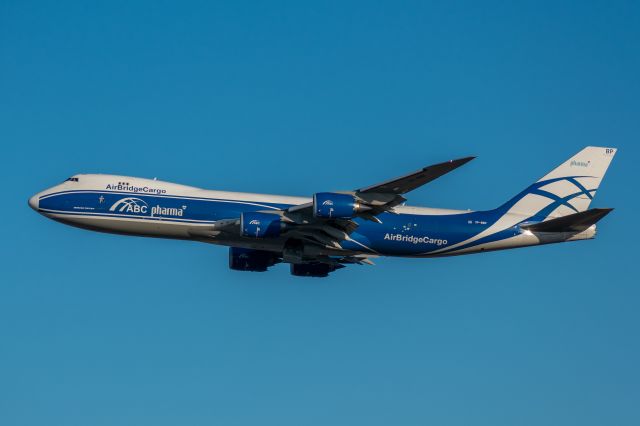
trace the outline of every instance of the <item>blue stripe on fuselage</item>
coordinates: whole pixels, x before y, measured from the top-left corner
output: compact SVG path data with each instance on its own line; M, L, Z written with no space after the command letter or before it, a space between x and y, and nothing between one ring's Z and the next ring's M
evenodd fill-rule
M64 214L147 220L181 223L212 223L219 220L237 218L244 212L272 209L285 209L291 205L285 204L171 195L153 195L137 193L102 191L65 191L40 197L39 208L44 212ZM441 249L465 240L479 233L495 222L501 216L492 211L442 215L393 214L385 213L378 216L382 224L360 219L355 219L359 226L351 236L354 241L345 241L340 244L346 249L365 252L367 247L373 252L391 255L418 255Z
M227 219L237 217L243 212L270 209L279 209L289 207L285 204L265 203L237 200L225 200L195 197L148 195L137 193L111 192L105 191L74 191L54 194L41 197L39 201L40 210L49 211L109 215L147 219L160 219L182 221L186 220L212 222L222 219Z

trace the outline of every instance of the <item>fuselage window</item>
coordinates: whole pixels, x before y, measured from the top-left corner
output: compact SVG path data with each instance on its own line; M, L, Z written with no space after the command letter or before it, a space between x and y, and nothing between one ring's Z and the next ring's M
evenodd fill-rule
M75 177L70 177L65 180L65 182L70 181L75 182L79 182L79 178Z

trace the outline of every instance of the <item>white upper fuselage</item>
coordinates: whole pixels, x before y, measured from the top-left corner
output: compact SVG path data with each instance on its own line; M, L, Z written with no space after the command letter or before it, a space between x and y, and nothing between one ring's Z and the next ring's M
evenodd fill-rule
M303 204L311 201L311 197L286 196L280 195L236 192L213 190L152 179L119 175L99 174L77 174L57 185L38 193L32 197L29 202L33 209L37 209L37 201L42 197L66 191L84 190L95 191L109 191L145 195L162 195L231 200L240 200L259 204L263 203L295 205ZM400 213L428 215L434 215L464 213L469 211L421 207L399 206L395 209ZM122 185L122 192L111 189L121 183L125 183L129 185ZM136 190L123 190L134 188ZM69 179L79 179L74 181Z

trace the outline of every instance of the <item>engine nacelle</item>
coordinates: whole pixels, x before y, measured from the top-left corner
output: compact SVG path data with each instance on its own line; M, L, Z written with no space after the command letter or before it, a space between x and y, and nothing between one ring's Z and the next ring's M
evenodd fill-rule
M328 218L352 218L360 210L362 210L362 206L358 203L353 195L336 193L328 193L316 193L313 197L313 212L315 217Z
M298 264L290 264L290 270L291 274L295 276L318 277L326 277L331 272L344 267L344 265L333 265L322 263L302 263Z
M245 237L262 238L273 237L277 237L280 235L283 225L280 216L268 213L254 212L245 212L241 214L240 223L241 235Z
M267 270L267 268L281 261L277 254L267 251L247 249L234 247L230 247L229 252L229 265L230 269L244 271L263 272Z

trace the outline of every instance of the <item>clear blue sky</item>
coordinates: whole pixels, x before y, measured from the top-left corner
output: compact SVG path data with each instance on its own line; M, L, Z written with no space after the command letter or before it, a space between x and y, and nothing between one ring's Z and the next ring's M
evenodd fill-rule
M631 1L519 2L243 2L45 2L1 1L0 6L0 135L4 195L0 293L0 424L5 425L490 425L640 425L638 238L636 230L640 115L640 4ZM27 197L78 172L100 172L159 178L209 188L299 195L365 186L435 162L476 154L479 159L411 195L409 204L478 209L495 207L586 145L616 146L620 149L593 205L618 208L601 225L594 241L435 260L383 259L374 267L349 267L324 280L293 279L283 265L264 275L228 271L226 248L196 243L113 236L78 230L47 220L27 208Z

